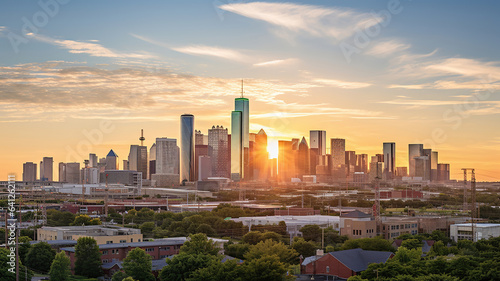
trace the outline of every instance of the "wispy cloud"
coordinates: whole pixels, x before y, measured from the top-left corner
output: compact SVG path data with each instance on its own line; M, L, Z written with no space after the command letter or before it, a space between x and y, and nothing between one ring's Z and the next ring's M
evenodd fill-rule
M176 47L171 49L186 54L195 55L210 56L222 58L235 61L246 61L247 57L238 51L230 49L224 48L216 47L201 45L190 45L192 46Z
M350 89L354 89L365 88L370 86L373 85L369 83L357 82L353 82L337 80L329 79L315 79L312 81L325 85L339 88Z
M319 37L327 37L339 40L352 36L358 29L365 28L375 25L383 21L383 18L372 14L359 12L351 9L341 8L332 8L310 5L302 5L291 3L276 3L253 2L249 3L235 3L222 5L218 8L250 18L263 21L296 33L305 33L312 36Z
M464 77L471 77L480 79L496 81L500 80L500 71L499 62L482 62L474 59L462 58L448 58L437 63L433 63L424 68L425 70L432 71L438 74L443 74L456 75Z
M291 58L287 59L280 59L268 61L252 64L255 66L274 66L278 65L289 64L294 62L298 60Z
M30 38L66 49L71 53L78 54L87 54L91 56L99 57L120 58L124 58L147 59L155 57L151 54L143 53L127 53L115 51L98 44L96 40L91 40L92 42L77 41L73 40L63 39L65 40L51 38L43 35L30 33L32 34L28 34Z
M403 51L408 49L411 46L408 44L406 44L396 39L391 39L393 40L382 41L378 42L365 53L372 56L382 57L393 56L395 55L395 53Z

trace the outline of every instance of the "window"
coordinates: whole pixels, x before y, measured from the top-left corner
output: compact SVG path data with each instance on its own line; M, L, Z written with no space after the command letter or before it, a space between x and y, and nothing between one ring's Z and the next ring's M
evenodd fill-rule
M126 243L126 240L120 240L120 243Z
M329 273L330 271L330 267L328 266L326 266L326 273Z
M106 241L106 244L112 244L114 242L112 241Z
M145 251L148 252L153 252L154 250L154 248L146 248Z
M133 238L132 239L131 237L130 242L133 242Z
M103 263L108 263L108 260L107 259L103 259L102 262Z
M103 250L105 251L102 251L103 256L104 255L108 255L108 251L107 250Z

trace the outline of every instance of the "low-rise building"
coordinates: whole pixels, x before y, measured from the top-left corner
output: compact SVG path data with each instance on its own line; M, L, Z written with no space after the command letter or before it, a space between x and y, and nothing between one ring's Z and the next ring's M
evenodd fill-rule
M474 229L475 237L474 241L477 241L481 239L488 239L494 237L500 237L500 224L486 223L474 223ZM473 235L472 232L472 223L463 223L461 224L454 224L450 226L450 237L453 241L457 242L459 240L472 240Z
M311 275L313 277L319 275L323 276L336 278L347 279L351 276L358 275L363 271L367 269L369 264L374 263L384 263L394 256L393 252L372 251L368 251L358 248L348 250L332 252L322 255L321 252L317 255L304 259L301 264L301 274Z
M77 240L81 237L93 237L97 242L97 244L125 243L142 242L143 238L140 229L136 229L114 226L92 225L87 226L71 226L49 227L45 226L37 230L37 240L43 241L54 240Z
M377 235L376 222L373 216L359 211L355 210L344 215L340 217L340 235L347 235L350 239L367 238L372 238Z
M409 234L414 235L418 234L418 219L411 217L382 217L382 231L384 239L393 239L403 234Z

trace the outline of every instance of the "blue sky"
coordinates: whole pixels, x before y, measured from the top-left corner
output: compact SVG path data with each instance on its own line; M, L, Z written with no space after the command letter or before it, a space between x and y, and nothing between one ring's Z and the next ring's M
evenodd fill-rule
M483 180L500 179L498 165L500 134L494 129L499 120L500 57L499 5L498 1L306 1L302 2L194 1L67 1L62 5L54 0L42 3L57 3L58 11L27 34L23 34L23 17L32 23L43 20L44 9L35 1L4 1L0 14L0 128L13 136L4 142L15 147L1 152L5 156L0 162L1 173L18 172L22 162L33 161L52 153L56 162L68 160L68 147L73 147L86 138L82 131L95 129L102 120L111 120L117 129L87 149L102 155L112 148L125 158L130 144L137 142L138 131L144 127L148 146L161 136L178 137L178 115L188 112L196 115L196 127L204 132L213 125L229 126L229 114L233 107L232 99L239 94L239 80L245 78L245 94L250 98L252 131L264 128L271 138L271 146L275 147L277 139L307 136L310 129L326 129L328 138L342 137L347 139L347 149L370 154L379 153L384 141L397 141L398 166L407 166L407 144L420 141L440 152L440 162L452 164L452 175L458 175L462 166L483 167ZM33 142L32 136L58 136ZM14 50L12 37L22 41ZM346 47L356 51L351 55L345 56ZM368 38L360 44L359 38Z

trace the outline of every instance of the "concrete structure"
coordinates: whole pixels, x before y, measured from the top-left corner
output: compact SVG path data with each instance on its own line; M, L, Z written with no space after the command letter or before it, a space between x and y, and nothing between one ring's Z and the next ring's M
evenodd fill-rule
M443 164L441 163L437 165L437 181L440 182L448 182L450 179L450 164Z
M302 236L300 230L303 226L312 224L317 225L323 228L332 226L334 230L340 231L340 218L337 216L313 215L309 215L307 216L282 216L248 217L243 217L231 219L236 222L242 222L244 226L248 226L250 230L252 225L268 225L279 224L279 222L284 221L287 227L287 231L292 237L298 236Z
M95 239L98 244L126 243L131 242L141 242L143 239L140 229L135 229L112 226L94 225L88 226L72 226L50 227L45 226L38 229L37 232L37 240L43 241L54 240L77 240L81 237L91 237Z
M413 235L418 234L418 219L413 217L382 217L382 232L384 239L393 239L403 234L409 234Z
M211 157L209 156L200 156L198 162L198 169L199 173L198 178L199 181L205 180L212 176L212 166Z
M43 159L40 163L40 180L43 181L53 181L53 158L51 157L43 157Z
M76 183L81 183L80 176L80 163L61 163L63 162L59 163L59 182Z
M100 179L100 177L99 168L89 167L84 167L86 168L82 168L80 172L80 178L83 182L85 184L98 184Z
M308 257L301 262L301 274L305 274L314 276L317 275L328 276L333 277L333 280L339 279L345 280L354 275L358 275L363 271L367 269L369 264L374 263L384 263L394 256L393 252L372 251L368 251L359 248L347 250L331 252L324 255L320 252L315 256Z
M394 178L395 171L396 151L396 144L393 142L387 142L383 143L384 165L384 177L389 180Z
M126 170L107 170L100 174L100 183L117 184L122 184L131 186L135 186L138 188L139 192L142 187L142 172Z
M128 157L128 166L126 169L124 166L124 170L130 170L135 171L142 172L142 177L143 179L147 179L148 173L147 174L148 169L147 148L146 146L132 145L130 147L130 151Z
M106 166L105 165L105 170L118 170L118 155L111 149L109 153L107 155L105 160Z
M363 172L364 174L368 174L368 155L366 154L356 154L356 163L355 172Z
M179 174L155 174L151 175L151 185L155 187L169 187L178 186L179 184Z
M488 239L494 237L500 237L500 224L486 223L474 223L474 229L475 237L474 242L482 239ZM450 225L450 237L453 241L457 242L459 240L472 240L473 235L472 232L472 223L463 223L461 224L456 224Z
M340 217L340 235L347 235L351 239L368 238L372 238L377 235L376 230L376 222L373 216L359 211L355 210Z
M180 179L181 182L192 182L196 180L195 169L195 150L194 127L194 116L191 114L183 114L180 118Z
M27 162L23 164L23 181L28 182L34 182L37 178L37 164L32 162Z
M408 155L409 163L409 176L411 177L415 177L415 162L414 158L417 157L419 157L423 155L423 144L409 144L409 151L408 149L409 157Z
M228 130L222 126L217 125L208 130L208 146L211 148L208 154L211 158L212 176L217 177L230 177L230 172L228 171L229 163L230 159L228 154L229 150L228 137Z
M97 168L98 166L98 159L97 155L93 153L89 153L89 167L92 167Z
M179 174L179 149L177 145L177 140L169 138L156 138L156 174Z

